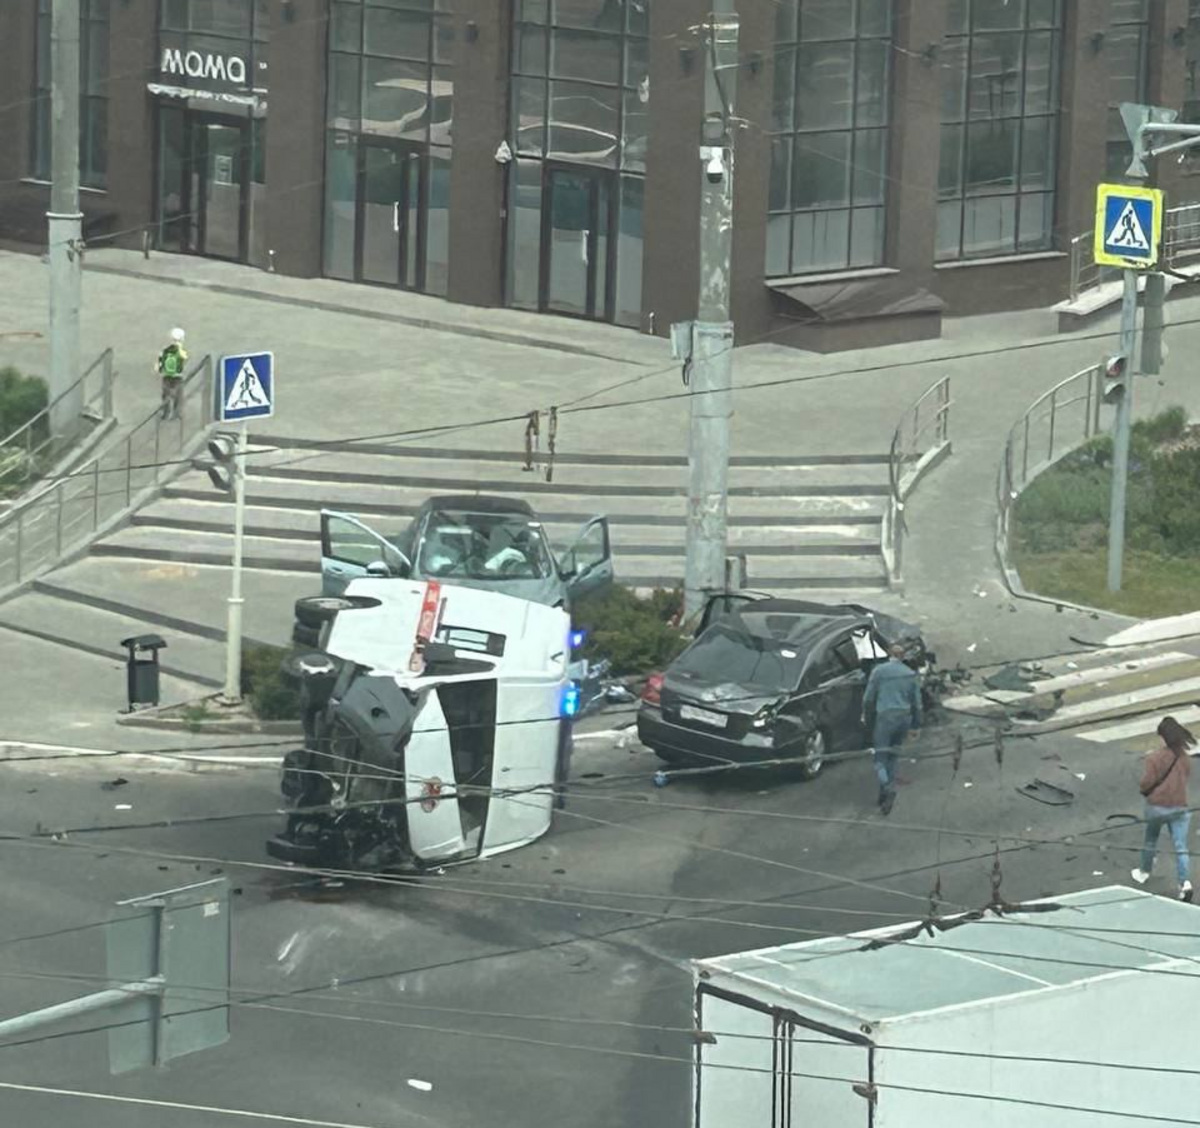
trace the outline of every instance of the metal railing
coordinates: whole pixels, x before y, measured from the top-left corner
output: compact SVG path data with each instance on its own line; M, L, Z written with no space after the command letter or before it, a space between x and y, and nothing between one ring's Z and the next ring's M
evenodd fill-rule
M80 441L89 428L113 417L113 351L110 347L100 354L76 381L21 427L0 441L0 494L10 495L21 491L67 453L70 447ZM79 397L80 411L64 421L59 406L72 397Z
M1167 209L1164 219L1163 242L1163 261L1169 266L1176 264L1184 257L1200 252L1200 204L1188 203ZM1072 238L1070 245L1070 270L1069 293L1071 302L1077 300L1083 292L1105 282L1116 280L1122 272L1117 268L1098 265L1094 259L1094 230Z
M999 472L998 493L1002 535L1007 536L1009 511L1020 493L1038 473L1100 432L1100 410L1103 393L1103 366L1098 364L1073 374L1045 393L1031 405L1009 431Z
M904 535L907 531L904 516L905 500L921 475L931 464L949 452L950 377L945 375L925 391L903 415L893 435L889 455L889 503L884 515L882 546L890 584L897 587L902 580Z
M0 517L0 592L6 591L53 567L66 556L86 545L103 527L129 509L139 494L179 471L180 460L187 459L210 424L212 411L212 358L206 355L185 374L178 419L163 420L160 407L82 467L62 476Z

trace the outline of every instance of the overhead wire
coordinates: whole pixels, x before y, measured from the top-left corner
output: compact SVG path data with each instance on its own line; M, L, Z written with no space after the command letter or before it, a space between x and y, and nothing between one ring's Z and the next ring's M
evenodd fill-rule
M717 1042L776 1043L780 1035L729 1031L706 1023L702 1030L689 1027L582 1016L485 1011L415 1002L344 996L307 995L315 1002L335 1002L345 1005L417 1011L483 1020L528 1024L565 1025L597 1030L679 1035L694 1041L698 1035L717 1038ZM1178 1076L1200 1077L1200 1068L1075 1058L1043 1054L1022 1054L940 1047L915 1046L889 1041L883 1048L890 1053L925 1055L935 1057L1027 1064L1039 1064ZM171 983L172 998L206 1003L210 1006L177 1012L185 1016L217 1008L230 1007L317 1018L409 1028L410 1024L347 1013L282 1006L262 1001L277 995L262 995L243 989L218 989ZM0 977L86 984L110 983L106 977L67 973L25 973L0 971ZM865 1045L855 1042L831 1043L828 1039L808 1038L791 1031L786 1037L790 1044L813 1045L862 1053ZM418 1029L454 1034L471 1032L421 1024ZM0 1042L0 1050L21 1043ZM244 999L233 996L243 994L252 996Z

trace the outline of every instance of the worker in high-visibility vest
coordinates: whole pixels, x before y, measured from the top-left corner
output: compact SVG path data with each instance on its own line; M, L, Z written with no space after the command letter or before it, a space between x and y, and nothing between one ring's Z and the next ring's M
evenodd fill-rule
M184 372L188 355L184 347L185 331L181 328L174 328L171 333L171 343L164 348L159 355L156 368L162 382L162 416L164 420L179 418L183 384Z

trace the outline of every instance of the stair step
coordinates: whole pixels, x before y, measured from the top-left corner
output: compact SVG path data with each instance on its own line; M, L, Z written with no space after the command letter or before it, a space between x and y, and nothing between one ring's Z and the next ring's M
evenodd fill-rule
M84 604L145 625L144 629L162 633L168 630L209 640L223 654L231 571L227 558L223 565L209 566L141 558L85 557L34 582L33 590L70 602ZM319 575L248 568L243 572L244 629L247 640L286 646L291 634L295 599L320 592Z
M729 547L742 551L775 554L825 552L878 553L879 526L877 521L833 524L822 521L804 525L737 525L729 527ZM170 498L153 503L132 516L132 525L139 527L226 533L232 528L233 512L231 503ZM251 537L319 541L320 531L319 516L311 510L250 506L246 510L246 533ZM614 553L663 552L682 551L686 535L685 525L658 525L609 520ZM552 545L568 546L579 533L580 519L547 523L545 528ZM359 514L383 536L396 536L408 522L396 516Z
M504 464L524 462L524 454L513 450L451 449L390 444L385 442L337 443L264 435L257 435L255 444L266 447L333 454L380 455L392 460L411 458L456 462L462 460ZM732 455L730 461L731 467L747 466L764 467L797 465L887 465L888 453L807 455ZM687 466L687 454L560 453L555 457L558 465L670 467Z
M34 589L0 605L0 627L122 663L128 654L120 644L123 638L151 632L160 634L168 645L160 654L160 666L163 674L210 688L220 687L223 683L224 644L189 632L147 623L143 617L106 609L91 603Z
M431 496L477 492L472 482L454 487L443 482L437 487L366 485L347 480L329 481L252 476L247 480L247 504L282 508L333 509L362 514L371 513L410 516ZM661 494L637 493L632 486L627 493L613 494L577 491L573 493L555 492L552 485L549 493L511 488L500 491L506 496L527 501L543 520L550 521L558 517L582 520L596 514L686 520L686 491L680 490ZM880 517L886 504L887 487L862 486L859 492L829 492L757 494L730 492L729 509L732 519L782 517ZM188 475L164 489L164 496L177 499L210 500L217 496L206 475Z
M553 482L546 482L544 463L535 471L525 471L520 459L501 461L457 457L453 459L420 457L404 458L365 454L317 452L302 454L293 449L271 450L250 453L250 477L298 479L313 482L355 482L367 485L404 486L436 490L507 493L514 490L542 493L632 494L672 496L687 492L688 476L686 460L670 466L655 466L640 462L603 465L554 464ZM788 493L813 490L831 491L866 487L883 490L889 481L887 463L830 464L799 459L783 464L756 465L730 464L729 472L730 492L783 490Z

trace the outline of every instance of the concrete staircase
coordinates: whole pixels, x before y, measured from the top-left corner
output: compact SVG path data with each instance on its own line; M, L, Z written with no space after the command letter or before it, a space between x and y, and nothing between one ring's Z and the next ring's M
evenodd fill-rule
M290 633L292 601L319 588L319 510L327 507L355 513L386 536L397 532L427 497L437 493L484 492L522 496L536 509L556 547L569 543L585 521L598 513L609 516L617 579L634 587L678 586L683 578L687 467L685 458L673 456L582 455L560 458L548 483L543 469L526 473L521 457L505 452L357 446L353 450L256 437L248 480L245 554L246 634L249 639L283 644ZM168 672L203 687L220 684L231 550L232 505L200 471L190 471L166 487L161 497L133 515L130 524L93 545L89 556L43 577L32 591L0 606L0 626L118 660L120 638L153 629L169 642L162 658ZM879 591L887 584L879 544L888 488L885 455L733 459L730 477L730 548L747 556L749 585L757 589L829 600Z

